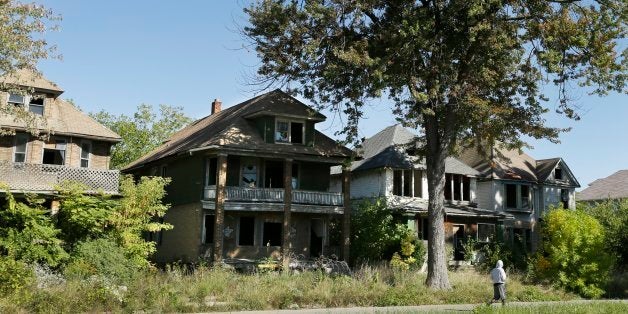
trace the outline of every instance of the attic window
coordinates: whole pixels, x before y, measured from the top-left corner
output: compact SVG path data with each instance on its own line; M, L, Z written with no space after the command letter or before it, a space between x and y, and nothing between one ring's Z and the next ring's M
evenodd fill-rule
M31 98L29 104L29 111L35 114L39 115L43 115L44 111L44 99L42 98Z
M556 168L555 171L554 176L556 181L557 180L563 180L563 176L562 169L558 168Z
M8 104L17 105L24 105L25 101L25 96L23 95L10 93L9 95Z
M27 96L19 94L9 93L8 104L16 106L24 106L26 109L26 104L28 104L27 110L37 115L43 115L44 111L44 98L41 96Z
M275 143L281 143L304 144L304 122L299 122L283 120L277 120L275 128Z

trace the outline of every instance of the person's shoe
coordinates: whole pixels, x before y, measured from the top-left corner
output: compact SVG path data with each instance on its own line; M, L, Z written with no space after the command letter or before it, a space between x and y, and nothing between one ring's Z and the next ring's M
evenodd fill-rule
M502 299L501 302L502 302L502 306L504 306L506 303L505 299Z

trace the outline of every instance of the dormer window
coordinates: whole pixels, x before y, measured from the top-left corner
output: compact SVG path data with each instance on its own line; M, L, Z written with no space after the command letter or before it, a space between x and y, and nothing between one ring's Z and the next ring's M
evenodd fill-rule
M304 144L304 123L302 122L283 120L276 120L275 133L275 143L281 143Z
M558 168L556 168L555 171L554 176L556 181L557 180L563 180L563 176L562 169Z
M8 104L10 105L19 106L23 107L34 114L39 115L43 115L44 111L44 97L40 96L26 96L19 94L9 93ZM29 104L27 109L26 104Z

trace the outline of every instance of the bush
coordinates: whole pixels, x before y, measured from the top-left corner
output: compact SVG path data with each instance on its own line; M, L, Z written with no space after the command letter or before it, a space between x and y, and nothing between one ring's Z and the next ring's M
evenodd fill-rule
M11 258L0 256L0 296L3 296L9 293L14 293L33 283L34 279L33 271L31 267L22 261L17 261Z
M606 241L603 227L595 218L580 210L553 209L546 215L542 230L544 237L542 249L537 254L532 265L533 274L540 279L549 280L586 297L599 297L604 293L603 289L607 281L609 271L612 264L612 258L605 250Z
M605 230L606 236L606 247L607 251L614 255L616 259L615 267L619 272L628 271L628 232L626 232L625 227L628 226L628 198L621 200L608 200L604 202L593 205L578 204L578 208L583 210L597 219L601 223Z
M425 248L422 241L418 239L414 232L410 230L406 230L405 234L402 237L400 243L400 251L394 253L390 261L391 267L395 269L406 270L413 268L419 267L423 264L425 257Z
M138 271L138 267L130 260L125 255L124 249L117 245L116 242L108 238L97 239L78 243L72 253L71 261L67 266L65 270L66 277L73 279L87 279L93 276L100 276L112 281L124 283L130 281Z

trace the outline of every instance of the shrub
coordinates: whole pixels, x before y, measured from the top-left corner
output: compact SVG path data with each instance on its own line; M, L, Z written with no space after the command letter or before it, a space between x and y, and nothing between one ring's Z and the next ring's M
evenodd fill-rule
M138 270L138 267L130 260L125 255L124 249L117 245L116 242L108 238L99 238L101 239L89 240L77 244L73 252L71 261L65 269L65 273L68 278L75 279L87 279L93 276L101 276L114 282L128 282Z
M0 256L0 296L16 292L33 283L34 279L34 276L32 268L24 262L15 260L11 258Z
M544 238L542 249L537 254L532 265L534 275L541 279L548 279L570 290L578 293L586 297L599 297L603 294L610 267L612 263L612 258L605 250L605 233L601 225L595 218L580 210L575 211L562 209L553 209L546 215L542 230Z
M403 270L408 270L411 268L419 267L423 264L425 256L425 248L423 244L411 230L406 230L405 234L402 237L400 243L400 251L394 253L391 259L390 264L392 268Z

